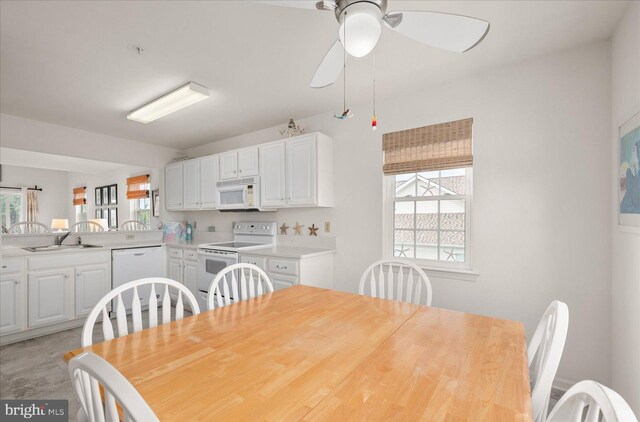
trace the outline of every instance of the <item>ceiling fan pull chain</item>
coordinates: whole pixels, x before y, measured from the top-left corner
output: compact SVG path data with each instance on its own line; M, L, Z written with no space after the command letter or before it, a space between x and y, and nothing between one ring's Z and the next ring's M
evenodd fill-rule
M371 126L372 131L375 131L377 128L376 105L376 59L375 61L376 55L374 51L373 56L373 114Z

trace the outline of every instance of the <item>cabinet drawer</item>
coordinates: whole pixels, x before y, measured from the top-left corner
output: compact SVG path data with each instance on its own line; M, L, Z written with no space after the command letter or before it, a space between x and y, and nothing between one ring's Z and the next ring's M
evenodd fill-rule
M269 259L269 263L268 266L269 272L276 273L292 275L298 275L298 261L294 260L280 259Z
M183 251L182 249L178 248L168 248L168 256L169 258L182 259Z
M240 256L240 263L246 263L254 265L260 268L261 269L266 271L266 258L262 257L250 256Z
M48 270L52 268L71 267L94 264L107 263L111 262L111 251L99 251L95 252L67 253L58 253L28 258L28 271Z
M193 261L197 261L197 250L185 249L183 251L183 256L184 260Z
M18 272L21 272L23 269L23 259L20 258L16 259L2 259L2 262L0 266L0 273L3 274Z

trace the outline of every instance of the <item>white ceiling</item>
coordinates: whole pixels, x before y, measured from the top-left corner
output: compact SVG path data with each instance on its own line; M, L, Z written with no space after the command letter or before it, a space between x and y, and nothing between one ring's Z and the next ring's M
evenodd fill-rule
M342 81L319 91L307 86L323 55L336 38L337 23L332 13L275 6L246 1L174 2L120 1L91 2L69 1L1 1L0 6L0 112L43 121L176 148L186 148L284 123L291 117L300 118L332 110L342 111ZM466 54L444 52L418 43L385 28L376 50L378 97L383 98L499 66L608 38L629 2L612 1L389 1L389 10L431 10L472 16L491 21L491 31L481 44ZM146 126L126 119L127 112L191 80L210 89L211 98ZM371 100L371 55L361 59L352 59L348 71L348 102L357 103ZM145 48L142 56L134 53L134 44Z
M0 147L0 164L7 165L33 168L55 170L69 172L71 168L73 172L89 174L97 174L125 167L121 164L102 161L79 158L58 155L31 151Z

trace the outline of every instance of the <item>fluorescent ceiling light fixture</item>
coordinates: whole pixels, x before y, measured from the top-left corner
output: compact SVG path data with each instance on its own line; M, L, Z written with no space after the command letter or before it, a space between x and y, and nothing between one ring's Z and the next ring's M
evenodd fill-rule
M146 124L201 101L209 97L208 89L192 82L189 83L171 92L166 94L135 110L128 114L127 119Z

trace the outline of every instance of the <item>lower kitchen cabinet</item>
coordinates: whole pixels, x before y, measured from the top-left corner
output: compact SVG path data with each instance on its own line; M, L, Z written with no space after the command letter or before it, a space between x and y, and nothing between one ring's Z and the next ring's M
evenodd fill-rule
M197 291L197 253L195 250L170 247L168 250L168 278L179 282L187 287L192 294L196 297ZM170 292L172 300L177 300L177 291L174 289L170 289ZM188 302L183 297L183 302L187 308L190 308Z
M248 263L257 266L266 272L274 287L275 291L290 287L299 284L316 287L333 289L333 253L328 253L309 256L303 256L299 258L287 258L270 256L251 255L240 253L240 263Z
M274 274L269 277L274 287L274 290L277 291L286 288L291 287L296 284L299 284L297 278L295 277L279 275L280 274Z
M192 294L196 295L197 285L197 262L190 262L185 260L183 263L183 278L182 283L190 290Z
M25 310L23 305L26 289L26 284L22 273L17 273L13 274L8 274L0 276L0 335L2 335L20 331L25 328L26 323L25 318Z
M28 278L29 312L29 327L32 328L59 322L63 322L73 317L73 311L71 290L73 285L74 268L62 268L50 271L29 274Z
M94 307L110 290L111 285L110 280L110 268L109 264L99 264L75 268L75 316L78 317L88 315Z

